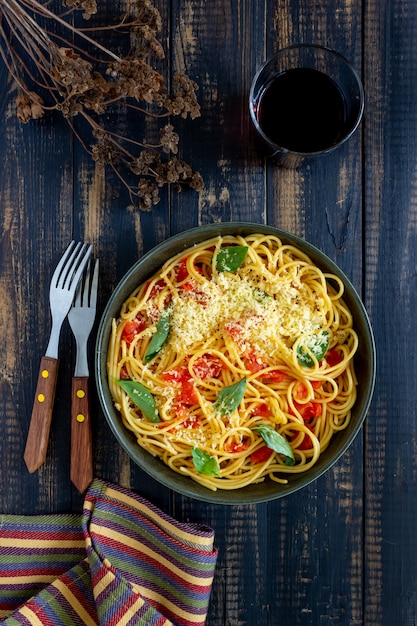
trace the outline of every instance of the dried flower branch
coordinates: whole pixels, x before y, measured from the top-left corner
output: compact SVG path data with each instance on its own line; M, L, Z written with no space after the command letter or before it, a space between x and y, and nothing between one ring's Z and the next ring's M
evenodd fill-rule
M179 191L184 184L200 191L204 184L201 175L177 157L179 137L170 122L171 115L194 119L200 115L200 109L196 96L197 85L184 73L178 73L173 77L172 92L168 92L164 76L152 65L164 58L163 48L158 38L162 27L160 14L150 0L131 0L128 11L116 24L84 27L74 27L69 19L79 10L87 21L97 14L96 0L62 0L62 12L52 11L49 0L0 0L0 54L18 87L17 106L18 119L24 122L42 117L46 111L57 110L61 112L84 147L101 168L111 167L141 209L150 210L159 200L159 188L167 184L174 184ZM151 142L124 136L105 126L104 115L116 104L139 113L142 119L166 119L156 142ZM116 34L118 39L127 41L128 53L115 52L105 43L111 34ZM86 139L79 129L79 119L86 121L92 138Z

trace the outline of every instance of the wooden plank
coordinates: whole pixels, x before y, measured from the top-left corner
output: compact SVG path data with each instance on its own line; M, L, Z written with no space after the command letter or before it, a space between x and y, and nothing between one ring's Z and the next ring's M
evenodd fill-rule
M4 157L1 164L1 278L2 300L9 304L2 311L2 329L1 338L3 359L2 386L2 419L0 497L3 512L18 510L29 512L41 509L45 511L69 506L69 489L54 490L60 484L54 480L61 475L62 443L56 410L53 419L47 464L30 477L22 462L40 360L45 351L51 325L49 309L49 281L55 266L71 238L71 177L68 173L71 165L71 142L68 132L52 116L25 126L17 120L15 104L16 90L1 65L2 102L7 102L7 114L3 115L0 122ZM48 174L56 168L57 177L51 178ZM56 403L59 407L61 392L57 391ZM60 378L65 372L65 363L61 367Z
M374 325L379 358L375 399L366 430L366 577L365 614L366 624L412 624L417 610L415 521L417 513L416 460L415 448L416 436L415 403L413 393L417 373L415 353L410 340L415 332L416 293L415 284L416 250L416 122L415 111L417 92L416 84L417 50L416 46L417 10L415 3L406 1L366 5L365 32L368 53L365 60L365 78L368 84L367 99L368 114L365 134L366 156L366 231L367 235L366 262L367 271L366 300Z
M175 498L174 514L180 518L206 524L215 529L215 544L219 549L207 624L223 624L227 625L242 624L250 624L254 626L277 623L271 610L271 605L276 601L271 597L268 576L268 526L266 518L267 509L266 505L235 506L224 506L208 505L184 498Z
M62 397L61 387L57 391L47 462L30 477L22 461L40 361L45 351L51 326L49 307L49 281L55 266L71 238L72 224L71 186L72 139L67 129L57 115L47 114L43 119L23 125L17 120L15 99L17 95L16 85L11 81L2 62L0 70L2 101L5 110L0 122L2 141L1 181L2 263L0 268L4 301L10 302L7 311L13 311L13 333L2 333L5 376L2 380L2 400L7 404L1 414L7 416L3 426L1 449L0 501L4 512L36 512L68 509L70 505L70 489L60 486L63 473L62 462L66 452L66 442L62 438L59 414L59 408ZM66 366L65 362L60 366L59 379L65 379ZM61 345L65 348L66 336L63 330Z
M206 185L199 198L188 192L173 197L172 226L174 232L202 223L233 221L251 221L261 223L265 222L263 157L256 155L249 137L251 132L248 103L250 85L258 60L262 57L265 7L261 1L250 6L243 2L229 3L225 2L207 3L203 0L174 2L174 21L173 44L174 68L178 69L185 68L199 86L198 94L202 117L181 126L180 134L186 137L182 149L183 157L191 162L203 175Z

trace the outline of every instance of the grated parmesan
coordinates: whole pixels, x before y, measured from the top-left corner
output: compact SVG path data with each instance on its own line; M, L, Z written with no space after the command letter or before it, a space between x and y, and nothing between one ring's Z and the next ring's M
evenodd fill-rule
M273 356L287 342L289 347L298 336L305 334L310 334L322 327L323 321L315 302L311 302L311 291L307 292L302 283L295 285L292 279L275 278L268 283L268 293L257 284L250 280L250 276L227 273L220 273L209 280L196 283L197 293L178 293L174 295L169 342L170 348L180 354L185 353L192 345L204 343L217 332L224 332L226 325L234 321L239 322L242 338L269 356Z

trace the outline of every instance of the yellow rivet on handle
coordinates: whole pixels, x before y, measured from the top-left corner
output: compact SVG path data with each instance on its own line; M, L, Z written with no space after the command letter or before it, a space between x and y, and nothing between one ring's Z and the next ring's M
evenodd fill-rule
M39 394L38 396L38 400L41 404L42 403L45 401L45 396L43 394Z
M84 391L80 389L81 390L77 390L76 394L78 398L83 398L85 397L85 393Z
M85 420L85 416L81 413L76 416L77 421L81 423Z
M48 370L45 369L41 371L43 372L41 373L42 377L43 378L45 379L49 377L49 373Z

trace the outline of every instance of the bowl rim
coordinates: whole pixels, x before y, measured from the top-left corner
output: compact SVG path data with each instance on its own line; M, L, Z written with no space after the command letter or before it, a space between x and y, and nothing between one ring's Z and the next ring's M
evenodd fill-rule
M251 222L220 222L199 226L182 231L158 244L140 257L118 282L106 305L99 322L94 353L94 374L100 405L112 433L133 462L158 482L177 493L205 502L222 505L256 504L275 500L295 492L314 482L332 467L343 455L353 442L360 431L371 404L376 378L376 348L371 324L365 307L355 288L349 279L334 261L313 244L298 236L277 227ZM251 234L256 233L276 235L284 242L300 247L320 269L336 274L343 282L345 287L344 300L348 300L348 307L355 310L356 330L359 325L363 340L358 351L365 351L362 366L366 372L367 383L359 407L359 415L352 427L336 433L338 447L330 446L323 453L314 467L304 473L287 475L288 483L284 485L267 481L234 490L222 490L212 491L188 477L180 475L164 464L162 460L151 455L137 444L132 433L122 425L119 412L115 409L108 385L106 372L107 355L112 319L117 315L121 305L137 286L156 272L165 261L193 245L217 236ZM142 277L136 277L142 270ZM333 447L333 454L327 452Z

